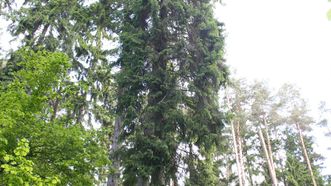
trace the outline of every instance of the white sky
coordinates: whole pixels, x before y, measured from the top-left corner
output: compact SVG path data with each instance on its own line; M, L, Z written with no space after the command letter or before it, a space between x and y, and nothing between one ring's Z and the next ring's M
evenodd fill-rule
M313 110L316 110L320 101L326 101L330 106L331 100L331 22L327 20L326 14L331 5L327 0L223 0L223 5L218 4L216 7L216 15L219 20L225 23L226 33L226 56L227 64L231 66L236 72L236 76L252 79L268 80L272 86L277 87L284 83L293 83L297 85L301 88L303 97L307 98ZM331 151L326 151L325 146L331 142L330 138L326 140L319 130L315 135L316 140L318 144L317 149L323 156L328 157ZM326 174L331 174L331 156L325 161L324 166L329 167L322 172Z

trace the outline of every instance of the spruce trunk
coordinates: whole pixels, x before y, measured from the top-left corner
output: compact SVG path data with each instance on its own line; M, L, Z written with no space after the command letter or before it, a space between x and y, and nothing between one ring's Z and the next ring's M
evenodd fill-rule
M110 158L112 161L112 168L114 169L114 173L108 175L108 177L107 186L117 186L118 184L119 174L120 176L119 167L120 167L119 158L115 155L114 154L118 149L119 146L118 141L119 141L118 139L120 134L120 130L122 121L122 117L121 116L117 116L117 117L115 120L114 128L114 132L112 138L112 146L110 150Z

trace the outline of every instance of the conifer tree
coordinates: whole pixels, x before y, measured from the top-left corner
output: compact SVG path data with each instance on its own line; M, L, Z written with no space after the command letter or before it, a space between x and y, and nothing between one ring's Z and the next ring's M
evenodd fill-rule
M212 5L210 1L154 0L132 0L126 2L124 8L124 19L122 31L120 38L122 51L118 62L121 69L117 75L117 80L120 92L118 97L119 101L118 111L123 117L123 126L122 141L125 145L121 148L124 170L124 185L148 185L164 185L177 180L176 175L180 161L183 160L188 166L188 185L216 185L218 181L218 174L214 165L214 159L213 155L219 134L223 126L222 115L218 110L217 92L226 79L227 72L222 62L222 53L223 41L220 24L212 16ZM181 145L185 146L188 152L184 157L180 157L176 150Z
M72 1L52 0L48 1L35 0L25 1L20 11L14 11L9 17L14 21L10 28L14 36L24 35L23 44L37 50L44 48L51 51L59 50L67 54L73 61L72 73L76 75L74 79L78 80L79 88L76 95L73 99L68 115L79 123L94 109L94 115L105 125L112 125L112 115L113 108L111 91L112 79L111 75L112 65L110 59L114 56L111 51L102 49L104 39L110 38L117 28L115 23L121 23L118 28L119 42L119 58L116 66L121 70L116 74L117 94L114 99L117 103L116 110L119 120L120 134L119 152L124 170L123 174L124 184L129 185L134 183L141 184L164 185L170 182L177 182L176 175L180 162L188 165L187 173L189 177L187 183L193 185L206 184L215 186L218 182L218 172L214 161L214 155L216 147L223 124L223 117L218 108L218 98L217 93L220 87L226 81L227 71L222 61L223 49L222 25L213 18L212 5L211 1L192 0L188 1L179 0L171 1L167 0L99 1L87 5L84 1ZM186 146L192 151L183 155L177 152L180 145ZM58 100L52 105L55 111L60 107Z
M287 128L284 132L286 139L284 148L286 152L286 161L284 174L285 176L285 181L286 185L290 186L295 185L313 185L312 178L302 154L302 150L297 146L301 146L300 138L293 129ZM320 170L321 170L320 161L323 160L323 157L315 152L312 146L313 142L312 137L305 135L303 138L306 145L305 146L310 156L310 160L312 169L313 170L317 185L325 185L325 184L322 178Z
M291 85L284 85L280 90L280 94L281 98L285 103L286 101L285 105L289 114L287 118L286 119L286 123L291 125L296 128L297 134L300 140L300 144L301 148L302 156L304 159L311 178L312 184L312 185L316 186L317 185L316 178L312 166L313 166L310 159L304 139L304 136L303 131L307 131L311 130L311 126L310 125L314 122L312 117L309 116L306 102L300 97L300 93L298 89L295 87Z
M113 16L113 9L116 9L116 4L108 1L99 0L93 3L83 0L75 0L71 1L63 0L53 0L47 1L42 0L20 1L6 1L6 7L13 7L16 3L19 8L12 8L3 15L12 22L8 28L14 38L18 38L23 35L21 46L29 47L36 51L43 49L50 51L60 51L69 56L73 63L70 73L74 81L79 85L74 98L70 98L72 103L73 108L69 111L68 116L77 121L89 124L93 118L97 118L99 122L105 125L111 125L112 121L111 116L113 104L112 95L114 88L111 75L111 66L112 60L109 60L113 54L112 47L103 47L102 42L112 42L112 35L116 25ZM19 69L15 55L11 55L4 70L4 74L0 75L0 80L10 80L12 73ZM56 109L55 115L60 111L61 105L64 101L58 100L51 105Z
M277 182L289 185L307 183L312 184L312 177L308 167L306 155L308 156L312 171L318 185L324 185L319 172L320 168L317 163L322 159L312 148L313 141L303 132L308 130L313 121L307 114L307 109L305 104L294 107L300 103L304 103L300 97L299 91L295 90L292 85L285 85L279 90L278 94L273 93L264 82L256 82L252 84L248 84L243 80L234 80L231 85L231 89L229 99L233 106L231 121L240 123L239 134L233 132L232 143L237 143L239 135L241 139L243 148L242 154L245 164L244 169L248 176L249 185L267 185L274 184L272 178L273 174L269 174L272 172L277 173ZM238 176L240 186L240 175L241 163L238 155L240 152L237 147L234 151L237 157L236 160ZM305 145L306 153L297 146L302 146L302 138ZM293 125L295 122L300 124L302 131L295 135L298 130L298 125ZM295 175L295 169L302 171L302 175ZM263 176L264 180L257 179L255 178ZM228 166L234 166L228 160ZM224 131L231 136L229 131ZM225 165L219 168L224 169Z

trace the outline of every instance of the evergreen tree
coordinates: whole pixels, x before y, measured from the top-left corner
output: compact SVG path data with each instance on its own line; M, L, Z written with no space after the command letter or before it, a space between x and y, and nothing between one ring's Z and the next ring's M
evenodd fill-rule
M214 165L214 153L223 124L222 115L218 110L217 92L226 79L227 72L222 62L222 53L223 41L220 25L212 16L212 5L210 1L185 1L179 0L171 1L163 0L159 1L153 0L135 0L126 2L123 8L124 13L123 17L124 21L120 36L121 52L118 62L121 69L116 78L120 91L118 96L119 104L118 111L123 118L122 133L122 141L125 145L121 148L124 170L124 185L148 185L165 185L172 181L177 182L176 174L178 170L179 163L184 160L188 167L189 178L186 185L216 185L218 181L218 174ZM188 152L183 158L176 151L180 145L184 145Z
M303 164L304 157L303 148L297 148L303 144L300 141L290 142L294 140L303 139L309 159L313 172L319 185L323 184L320 174L320 168L317 163L322 159L312 148L313 141L302 132L301 135L294 136L294 131L297 131L297 125L292 125L295 121L301 123L300 126L303 131L307 131L313 121L307 114L306 104L301 104L299 108L293 105L302 103L299 92L290 85L284 85L277 94L270 90L264 82L257 82L248 84L243 80L233 80L231 86L229 97L229 101L232 106L232 122L238 122L233 127L241 132L233 132L231 143L236 143L239 147L238 139L242 140L242 154L245 164L243 172L247 172L248 183L251 185L270 185L273 181L270 172L273 171L277 174L277 181L286 185L306 182L310 184L312 179L310 174L307 170L307 163ZM239 156L240 152L237 147L232 154L236 154L238 156L235 164L239 164L236 169L240 175L241 164ZM303 171L302 175L294 175L295 169ZM227 165L222 165L221 169L225 169L226 166L233 166L230 160ZM257 182L258 178L264 177L264 180ZM305 176L310 179L310 182L307 182ZM230 137L231 131L226 131ZM284 130L290 126L291 130ZM232 156L232 162L234 161Z
M285 169L284 173L286 178L286 185L291 186L299 186L312 185L312 179L302 154L302 150L297 147L300 146L300 140L297 136L294 131L289 128L287 128L284 133L285 133L286 137L285 149L286 153L286 160ZM310 155L310 162L312 162L312 168L314 175L316 179L317 185L325 185L320 172L321 168L319 164L323 159L319 154L315 153L312 147L313 142L311 137L304 136L306 147Z
M306 102L300 97L300 93L298 89L291 85L287 85L287 84L282 87L281 86L280 92L281 100L282 100L285 107L287 109L288 115L286 119L286 124L289 124L296 128L298 137L299 136L302 155L305 161L312 181L311 183L315 186L317 185L317 184L313 169L312 167L313 165L310 160L309 156L310 156L306 146L307 145L304 140L304 136L303 132L306 131L310 131L311 129L311 124L313 124L314 123L313 118L308 115L308 111Z
M112 1L106 1L102 0L91 3L85 0L75 0L71 1L63 0L33 0L25 1L16 9L12 9L4 15L12 22L8 29L15 38L21 35L24 36L21 42L21 46L27 46L36 51L43 49L50 51L60 51L69 56L73 64L70 70L71 79L79 85L74 98L70 98L73 105L72 110L68 111L70 116L78 122L83 122L90 125L92 120L95 119L103 125L110 126L113 120L111 115L114 105L112 94L115 89L112 82L111 67L113 60L110 60L114 53L113 46L104 47L103 42L112 43L113 35L116 23L114 16L117 5ZM4 74L0 76L0 80L9 79L12 77L12 72L19 70L16 57L12 54L4 70ZM51 106L56 107L61 107L62 101L57 101ZM7 1L9 6L18 2L13 1Z

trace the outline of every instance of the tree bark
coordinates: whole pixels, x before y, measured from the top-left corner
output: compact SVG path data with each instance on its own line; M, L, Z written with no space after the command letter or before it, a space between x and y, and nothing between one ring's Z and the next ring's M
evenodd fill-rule
M237 138L236 136L236 132L234 124L232 120L230 121L231 125L231 129L233 141L233 149L235 153L236 163L237 167L237 171L239 180L239 186L244 186L244 179L243 170L244 170L243 166L243 162L242 159L241 161L242 155L240 157L239 153L240 153L242 154L242 150L240 145L240 149L239 151L238 144L241 145L240 141L240 138ZM228 108L230 109L230 101L228 96L228 92L226 90L226 100ZM239 125L237 128L238 137L239 137Z
M112 146L110 150L110 158L112 161L112 168L113 168L115 172L113 174L109 174L108 177L107 186L117 186L118 184L118 179L120 174L119 170L120 166L119 158L115 155L114 154L118 149L119 147L118 140L122 123L122 118L121 116L117 116L116 120L115 118L114 128L114 132L111 140L112 142Z
M264 123L266 138L266 143L269 156L271 165L272 167L272 169L275 175L276 175L275 165L274 163L272 150L270 136L269 137L269 132L266 120L264 117Z
M247 185L245 183L246 179L245 181L245 172L243 156L242 143L240 132L240 124L241 123L237 122L237 128L236 126L237 136L236 134L238 146L238 151L240 166L241 176L243 185Z
M237 169L239 181L239 186L243 186L243 182L242 178L241 167L239 157L240 159L239 154L237 144L236 136L233 122L231 120L231 128L232 132L233 144L234 144L233 146L235 154Z
M313 184L313 186L317 186L314 174L312 168L311 164L307 151L307 149L306 149L303 137L302 131L299 125L300 124L296 124L297 129L299 133L299 136L303 152L304 158L306 162Z
M263 151L265 155L269 171L269 173L271 177L272 181L272 185L274 186L278 186L278 182L277 179L276 174L273 169L271 163L268 151L261 128L259 128L259 131L258 131L260 139L262 146Z

